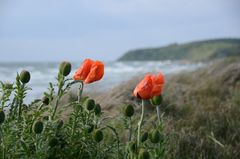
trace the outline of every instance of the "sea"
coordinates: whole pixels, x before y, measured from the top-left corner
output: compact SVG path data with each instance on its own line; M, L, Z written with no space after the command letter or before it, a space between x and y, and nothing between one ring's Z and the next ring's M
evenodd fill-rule
M191 71L201 67L205 64L201 63L192 63L181 61L152 61L144 62L140 61L122 62L116 61L118 62L105 62L105 73L103 79L97 82L90 84L86 87L86 91L106 91L116 86L122 82L130 79L137 75L146 73L151 72L161 72L166 76L170 74L178 73L184 71ZM0 81L14 83L16 76L16 74L21 72L21 70L28 70L31 74L31 79L27 86L33 88L27 92L28 94L25 100L26 103L29 103L35 99L42 98L43 94L47 89L49 82L56 84L56 77L58 73L59 63L55 62L36 62L32 63L28 62L14 62L5 63L7 62L1 63L0 61ZM68 78L72 77L75 71L81 64L80 60L79 62L72 62L72 71Z

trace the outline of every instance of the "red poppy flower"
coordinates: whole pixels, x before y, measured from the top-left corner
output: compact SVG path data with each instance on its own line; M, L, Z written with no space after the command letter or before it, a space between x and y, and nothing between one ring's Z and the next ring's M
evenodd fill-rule
M101 61L97 61L95 62L94 62L87 77L84 81L86 83L91 83L99 80L103 77L104 73L104 65Z
M151 77L153 84L153 88L151 92L151 96L153 97L154 96L159 96L161 94L163 85L164 83L164 77L162 73L160 73L156 76L152 75Z
M100 61L94 61L90 59L86 59L82 64L78 70L75 73L73 77L74 80L80 80L87 84L87 83L91 83L99 80L103 77L104 73L104 64Z
M149 75L148 73L143 80L137 85L134 91L134 96L141 99L150 99L151 97L151 92L153 88L153 83L151 77L150 73Z
M156 76L148 74L145 77L136 87L133 94L134 94L135 97L142 99L150 99L154 96L158 96L162 93L162 89L164 82L164 77L162 73L160 73Z

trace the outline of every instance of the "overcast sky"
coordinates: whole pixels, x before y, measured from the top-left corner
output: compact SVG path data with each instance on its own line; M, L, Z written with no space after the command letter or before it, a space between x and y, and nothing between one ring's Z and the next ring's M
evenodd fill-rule
M240 4L239 0L0 0L0 61L59 61L64 60L79 61L86 57L108 61L116 59L124 53L131 49L156 46L160 46L175 42L181 43L196 40L229 37L240 37Z

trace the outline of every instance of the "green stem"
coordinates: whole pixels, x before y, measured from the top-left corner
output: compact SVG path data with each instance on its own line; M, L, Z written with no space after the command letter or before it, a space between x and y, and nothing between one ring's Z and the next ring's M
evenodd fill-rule
M38 150L39 152L39 147L38 134L35 134L35 139L36 153L38 159L39 157L39 153Z
M57 98L54 109L51 119L53 120L55 116L59 102L60 98L61 98L61 94L62 88L64 84L63 80L64 82L64 76L63 76L59 78L62 78L60 79L59 80L58 89Z
M158 119L159 120L159 124L161 124L161 120L160 109L160 105L156 107Z
M18 120L20 120L22 112L22 106L23 100L24 88L25 84L23 84L20 89L20 91L18 95L19 101L18 109L19 107L18 114Z
M54 111L51 118L53 120L55 116L57 109L60 97L59 99L59 97L58 95L54 109Z
M80 85L78 95L78 102L82 101L81 100L83 89L84 85L83 81L80 81Z
M127 141L131 141L132 135L132 126L131 122L132 124L131 120L131 116L129 119L129 140Z
M71 137L73 140L73 138L76 128L77 114L79 113L79 109L77 108L76 107L77 106L79 105L76 105L75 107L74 112L75 110L76 115L75 113L72 129ZM80 81L80 85L78 95L78 102L80 102L83 90L83 86L84 86L82 81Z
M72 128L71 136L71 140L73 140L74 132L75 134L76 124L76 116L78 115L75 114Z
M38 110L41 110L44 105L43 103L39 106Z
M138 136L137 141L137 146L138 148L140 144L140 140L141 128L144 117L144 100L142 100L142 112L141 117L138 123L138 134L137 138Z

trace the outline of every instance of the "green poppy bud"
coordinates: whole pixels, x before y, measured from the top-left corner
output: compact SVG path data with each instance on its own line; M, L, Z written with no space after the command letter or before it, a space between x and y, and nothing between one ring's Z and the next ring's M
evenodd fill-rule
M13 84L9 83L5 83L4 86L5 89L12 89L13 88Z
M124 114L126 117L130 117L133 116L134 112L134 109L132 105L127 105L124 110Z
M46 96L45 95L42 99L42 103L44 103L46 105L50 104L49 103L49 98Z
M88 125L86 125L87 132L90 133L94 130L94 125L90 124Z
M33 130L36 134L38 134L42 133L43 129L44 126L42 121L38 120L40 121L37 121L34 123Z
M3 110L0 110L0 124L2 124L4 122L5 118L5 114Z
M155 131L152 131L149 137L150 137L150 141L153 143L159 143L161 138L161 136L158 130L153 130Z
M97 142L99 143L100 142L103 140L103 132L100 130L95 130L93 134L93 139Z
M24 84L28 83L29 82L31 77L29 72L25 70L23 70L20 74L20 81Z
M62 119L59 119L57 122L57 129L61 129L62 128L64 123Z
M59 142L57 138L55 137L54 137L50 139L48 144L50 147L54 147L54 146L58 145Z
M141 142L145 142L148 138L148 132L144 132L141 136Z
M154 106L159 106L162 102L163 100L162 95L158 95L160 96L155 96L151 99L150 100L151 104Z
M136 142L129 142L128 144L129 150L133 153L135 153L137 149L137 145Z
M95 105L95 101L92 99L88 99L85 104L87 110L90 111L94 109Z
M100 104L96 104L94 108L95 115L100 115L101 113L101 108Z
M60 66L60 71L63 76L68 76L70 74L71 70L71 63L66 61L65 61L61 63Z
M139 153L139 159L150 159L150 153L148 151L141 149Z

